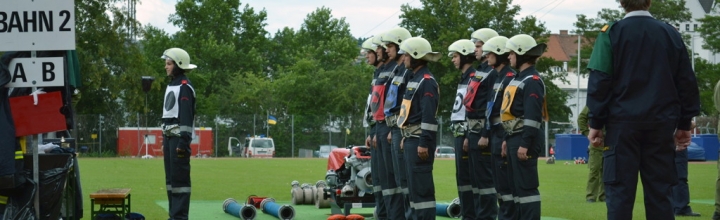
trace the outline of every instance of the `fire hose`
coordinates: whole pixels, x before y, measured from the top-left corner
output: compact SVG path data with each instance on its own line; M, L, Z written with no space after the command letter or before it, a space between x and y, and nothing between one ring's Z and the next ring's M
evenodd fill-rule
M282 220L291 220L293 219L295 215L295 211L293 207L288 205L278 205L273 198L267 198L261 201L261 203L262 211L275 217Z
M459 203L459 199L455 199L454 201L449 204L437 204L436 207L436 216L440 216L454 218L459 218L461 215L461 207Z
M256 215L256 207L250 204L240 205L237 201L232 198L227 198L223 203L223 210L224 212L244 220L251 220L255 219Z

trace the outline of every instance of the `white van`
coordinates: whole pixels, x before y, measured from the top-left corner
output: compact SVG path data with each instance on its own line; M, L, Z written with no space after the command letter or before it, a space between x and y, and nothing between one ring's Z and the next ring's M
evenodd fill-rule
M244 146L242 146L242 154L241 156L249 158L270 158L274 157L275 153L275 149L274 142L272 138L260 137L247 137L245 140Z

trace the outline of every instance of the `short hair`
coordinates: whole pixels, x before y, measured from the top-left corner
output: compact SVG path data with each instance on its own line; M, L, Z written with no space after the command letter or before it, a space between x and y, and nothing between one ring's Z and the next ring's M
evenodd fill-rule
M622 6L625 10L627 12L642 10L648 10L650 6L651 2L651 0L620 0L620 2Z

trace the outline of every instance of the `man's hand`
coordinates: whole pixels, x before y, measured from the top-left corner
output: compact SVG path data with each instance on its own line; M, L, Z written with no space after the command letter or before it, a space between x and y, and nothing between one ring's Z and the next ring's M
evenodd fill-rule
M520 146L517 153L518 159L521 161L526 161L528 159L527 152L527 148Z
M374 135L372 141L373 148L376 148L377 146L377 135Z
M675 139L676 151L681 151L687 149L691 142L691 135L690 131L686 130L676 130L674 137Z
M370 138L372 137L368 136L365 141L365 143L366 147L370 148L373 147L371 144L372 139Z
M418 156L419 156L421 160L426 160L429 156L428 152L428 148L424 147L418 146Z
M588 135L588 140L590 141L591 145L595 147L599 147L603 145L604 139L604 135L602 131L603 130L601 130L590 128L590 131Z
M392 132L389 132L387 138L388 142L391 143L392 143Z
M400 146L400 150L403 150L404 148L404 138L405 140L404 136L401 140Z
M468 152L468 140L466 137L463 142L463 146L462 148L464 152Z
M503 141L502 144L501 156L504 157L508 156L507 155L507 148L506 141Z
M478 146L482 149L486 148L488 145L488 138L484 137L480 137L482 138L478 141Z

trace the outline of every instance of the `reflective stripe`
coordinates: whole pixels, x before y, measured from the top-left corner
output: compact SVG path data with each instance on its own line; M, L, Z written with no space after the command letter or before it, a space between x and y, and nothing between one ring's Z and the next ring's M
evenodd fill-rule
M501 195L500 197L503 201L507 202L508 201L514 201L514 199L512 195L513 194L508 194L504 195Z
M437 131L438 126L437 124L421 123L421 128L422 130Z
M387 71L385 72L381 72L378 76L378 78L386 78L390 77L393 73L391 71Z
M170 185L166 185L166 190L168 191L172 191L172 186Z
M409 189L407 188L403 188L401 189L402 193L402 194L407 195L409 195Z
M495 188L486 188L482 189L474 189L474 193L476 193L482 195L486 195L497 194Z
M523 120L524 126L528 126L532 127L537 128L539 129L541 125L541 123L537 121L529 119L525 119Z
M540 195L533 195L535 196L519 197L518 198L518 203L522 203L521 204L525 203L540 202L541 200Z
M193 132L193 128L190 126L182 126L181 124L180 128L180 132L188 132L192 133Z
M493 90L497 91L500 87L501 89L502 84L500 83L495 83L493 86Z
M0 204L7 204L8 198L9 197L4 196L0 196Z
M382 192L382 188L379 186L373 186L373 192Z
M392 189L388 189L382 190L383 197L384 196L386 196L390 195L397 194L401 193L402 190L399 188L394 188Z
M421 82L410 82L407 84L407 88L410 88L417 89L420 83Z
M463 192L472 191L473 189L471 185L465 185L461 186L458 186L458 190L459 192Z
M409 207L413 209L415 208L415 203L411 201L409 203Z
M395 85L402 83L404 78L403 77L402 75L397 75L399 76L395 76L393 79L393 84L398 83Z
M13 159L19 160L23 159L23 152L21 151L15 151L15 158Z
M172 189L172 193L190 193L191 191L191 187L177 187Z
M436 202L434 201L426 201L428 202L424 202L416 203L415 202L414 207L417 211L417 209L428 209L430 208L435 209L436 207Z

